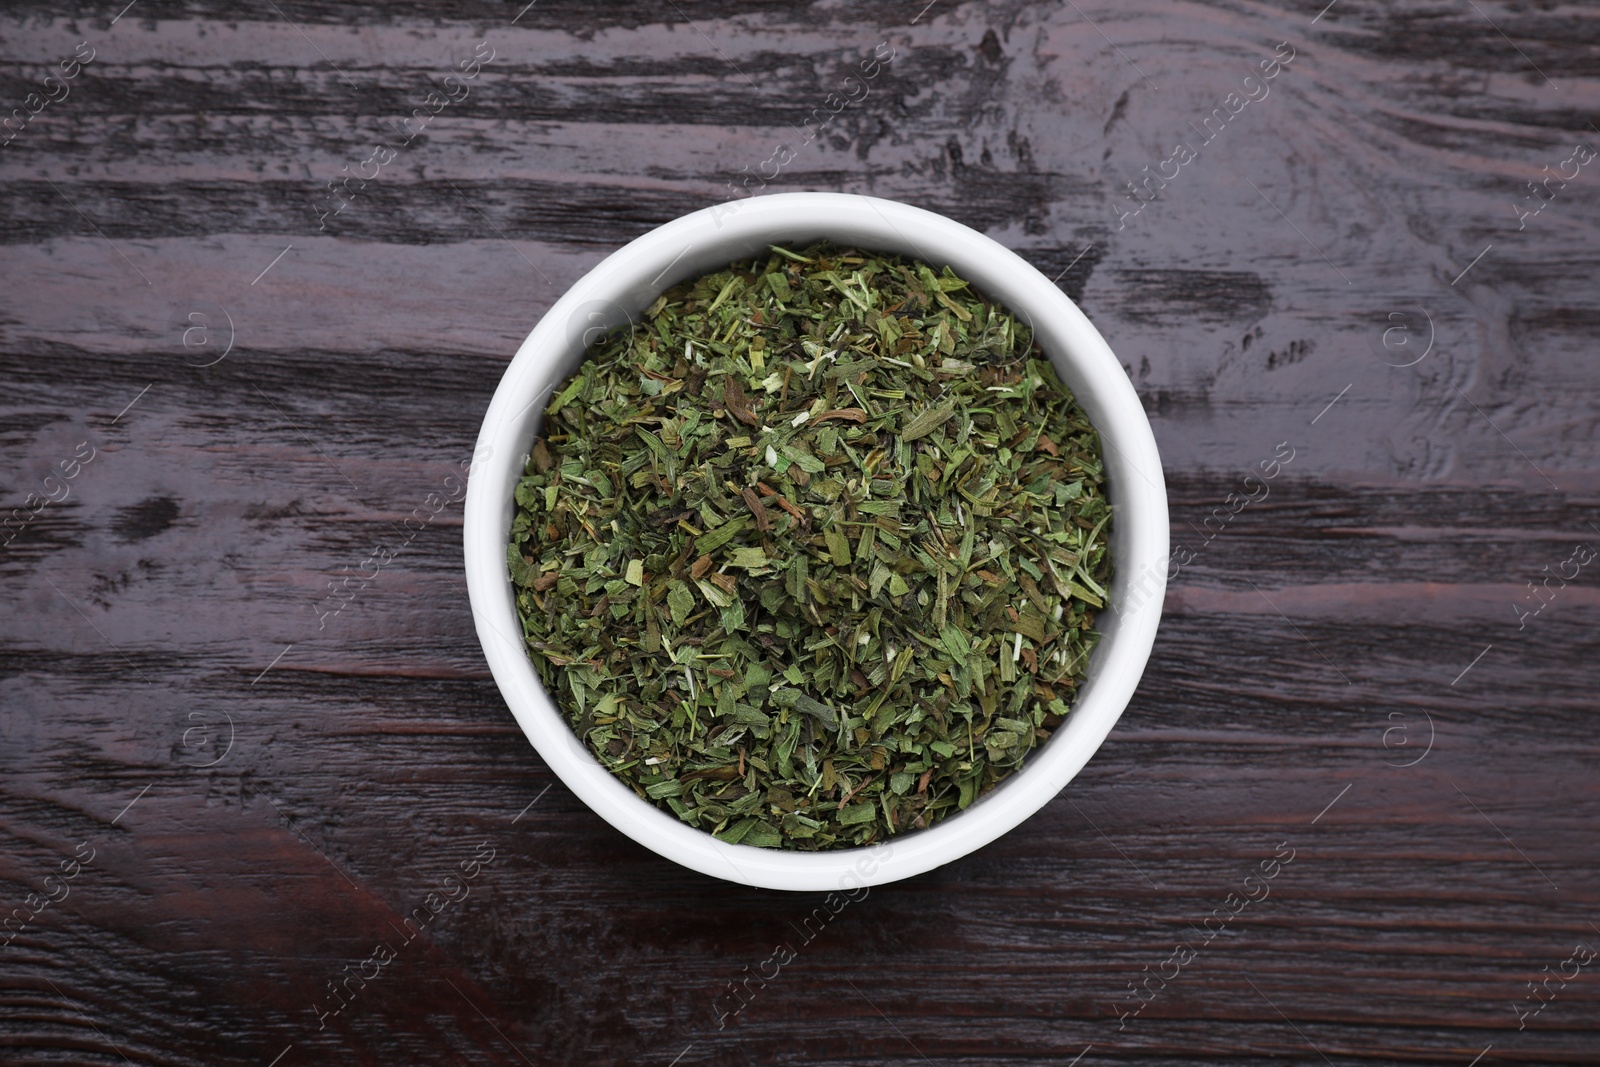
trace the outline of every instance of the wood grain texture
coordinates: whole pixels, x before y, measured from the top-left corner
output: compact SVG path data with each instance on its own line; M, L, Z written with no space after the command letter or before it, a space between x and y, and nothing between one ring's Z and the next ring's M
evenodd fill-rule
M1531 191L1600 130L1600 14L1578 3L1023 3L1012 0L642 4L139 0L135 5L19 0L0 13L0 115L87 41L95 58L0 151L0 517L59 487L60 464L94 450L0 554L0 913L31 916L0 953L0 1062L7 1064L1009 1064L1600 1064L1600 976L1590 964L1532 1000L1529 988L1600 937L1600 750L1593 733L1600 592L1587 568L1534 615L1527 585L1600 536L1599 166ZM556 781L509 716L481 658L462 578L459 504L412 534L399 524L467 460L483 410L514 348L567 286L632 236L729 195L881 41L896 57L766 188L870 192L942 211L1012 246L1078 301L1121 357L1151 416L1168 475L1174 544L1187 549L1141 689L1101 752L1056 800L1008 837L944 869L874 892L818 926L819 899L736 888L678 869L613 832ZM328 188L386 140L481 41L495 50L472 85L320 229ZM1294 857L1218 934L1204 924L1280 846ZM724 1024L728 990L783 943L798 957ZM1231 515L1225 500L1282 443L1294 451L1264 498ZM401 550L337 615L324 597L381 543ZM1295 58L1237 115L1223 102L1283 41ZM406 919L464 863L493 855L420 933ZM1145 204L1127 196L1181 141L1196 152ZM338 1011L330 989L382 946L394 954Z

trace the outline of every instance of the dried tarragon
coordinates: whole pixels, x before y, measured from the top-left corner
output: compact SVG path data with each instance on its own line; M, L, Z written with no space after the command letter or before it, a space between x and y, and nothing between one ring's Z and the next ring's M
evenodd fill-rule
M1098 435L1022 325L951 272L895 257L819 245L799 251L784 248L669 289L634 329L597 344L577 374L554 393L518 488L508 558L527 646L539 675L588 749L640 796L724 841L805 851L864 845L936 822L995 788L1066 716L1098 635L1092 624L1107 595L1109 520Z

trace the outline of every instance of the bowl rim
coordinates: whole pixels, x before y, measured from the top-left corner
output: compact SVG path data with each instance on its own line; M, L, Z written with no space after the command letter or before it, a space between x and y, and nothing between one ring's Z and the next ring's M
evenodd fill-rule
M600 261L556 301L522 342L497 386L477 438L464 508L465 569L475 626L493 677L517 722L551 770L590 808L622 833L669 860L715 878L752 886L791 891L849 890L912 877L964 856L1005 834L1053 799L1099 748L1131 698L1154 645L1167 577L1169 538L1165 484L1153 430L1127 374L1105 340L1073 301L1020 256L988 236L937 213L896 201L845 193L801 192L765 195L697 210L651 230ZM523 646L506 557L513 488L522 475L547 395L580 362L585 331L630 323L665 288L750 255L769 244L819 239L906 255L941 269L946 265L1028 324L1099 433L1113 514L1113 578L1107 608L1096 622L1102 634L1069 717L1005 781L970 806L930 827L866 847L802 852L724 843L637 796L589 753L545 691Z

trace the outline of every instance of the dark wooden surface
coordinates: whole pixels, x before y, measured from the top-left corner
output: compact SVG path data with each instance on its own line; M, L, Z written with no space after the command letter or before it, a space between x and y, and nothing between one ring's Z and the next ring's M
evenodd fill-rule
M957 2L589 4L317 0L78 2L12 1L0 15L0 111L17 107L83 41L94 59L0 151L0 501L20 531L0 553L0 906L31 918L0 951L0 1062L7 1064L1174 1064L1600 1063L1600 962L1580 964L1579 943L1600 947L1600 751L1594 741L1599 562L1587 565L1534 616L1528 584L1600 541L1596 346L1600 160L1530 193L1600 130L1600 15L1576 2L1270 3ZM481 657L463 590L459 502L411 534L400 525L460 468L505 362L545 308L590 265L649 227L721 199L745 166L755 170L881 41L896 55L767 188L871 192L943 211L1013 246L1082 303L1145 397L1168 472L1174 543L1195 553L1174 582L1150 667L1124 719L1076 782L1021 829L965 860L850 903L808 944L796 930L821 899L742 889L683 871L621 837L554 781L506 711ZM495 57L321 232L314 206L485 40ZM1282 41L1296 58L1205 145L1194 131ZM1294 459L1207 544L1198 529L1281 442ZM1119 229L1125 187L1181 140L1198 154ZM1263 860L1295 857L1207 944L1202 924ZM719 1030L728 988L788 941L798 956ZM403 919L447 887L455 897L410 941ZM358 970L376 974L336 1016L328 984ZM446 876L493 852L461 890ZM356 592L336 615L329 582ZM377 546L401 550L373 577Z

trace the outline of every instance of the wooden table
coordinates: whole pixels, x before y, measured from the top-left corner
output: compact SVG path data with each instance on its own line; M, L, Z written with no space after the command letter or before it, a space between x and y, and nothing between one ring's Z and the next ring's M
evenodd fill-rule
M1389 9L1361 0L1264 5L965 2L579 4L147 0L16 0L0 16L0 70L11 139L0 155L4 304L0 312L0 488L9 515L0 670L0 888L11 919L0 952L0 1060L7 1064L1177 1064L1600 1063L1599 749L1593 740L1600 490L1595 368L1600 18L1592 8L1464 0ZM486 669L463 590L459 502L428 506L462 465L505 362L552 301L603 256L654 225L726 198L759 173L765 188L867 192L939 210L1009 244L1075 297L1121 357L1146 404L1166 463L1179 567L1149 671L1120 725L1077 781L1019 830L964 860L854 901L807 944L799 932L822 898L744 889L680 870L611 830L556 781L514 723ZM736 1015L727 991L786 942L798 955Z

